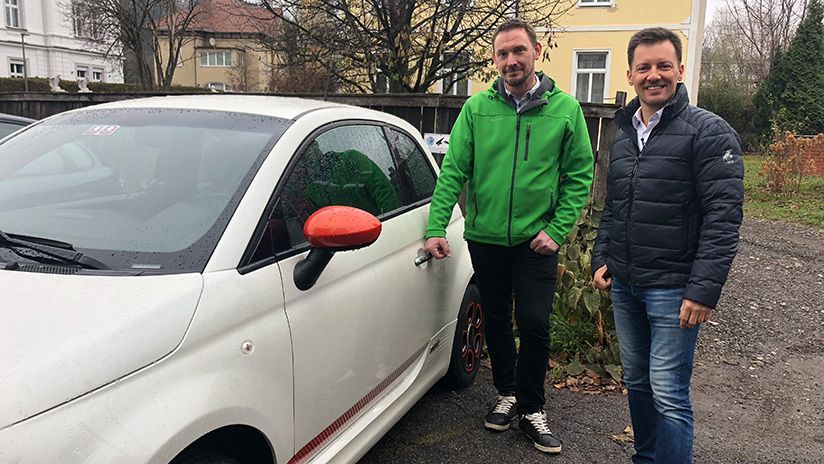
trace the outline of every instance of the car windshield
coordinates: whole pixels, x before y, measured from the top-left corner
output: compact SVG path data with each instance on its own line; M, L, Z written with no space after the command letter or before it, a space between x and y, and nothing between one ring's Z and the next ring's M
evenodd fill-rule
M0 145L0 230L8 234L41 238L73 244L75 249L100 260L115 270L202 271L237 204L271 148L292 122L284 119L230 112L172 109L129 109L92 110L62 115L36 125ZM0 249L0 261L12 260L8 250Z

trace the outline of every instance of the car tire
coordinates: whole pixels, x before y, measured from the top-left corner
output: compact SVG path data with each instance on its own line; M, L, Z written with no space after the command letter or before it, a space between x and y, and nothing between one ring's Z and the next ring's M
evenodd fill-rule
M237 460L219 454L211 453L200 453L185 459L179 464L241 464Z
M443 384L449 389L461 389L471 386L480 368L480 359L484 345L484 317L480 299L480 294L476 285L470 283L465 292L459 310L453 342L449 368L443 379Z

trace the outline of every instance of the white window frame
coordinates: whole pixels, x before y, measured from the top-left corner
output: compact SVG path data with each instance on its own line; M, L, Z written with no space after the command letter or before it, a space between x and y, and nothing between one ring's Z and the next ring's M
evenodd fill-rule
M595 7L613 7L615 4L615 0L578 0L576 6L580 8Z
M91 70L91 77L88 81L95 82L104 82L105 80L105 69L101 67L92 67ZM97 74L99 74L99 77L96 77Z
M75 75L76 79L85 78L88 80L90 80L89 78L90 70L88 65L75 64ZM84 74L82 77L80 74L81 70Z
M228 84L221 82L209 82L206 84L206 88L217 90L223 92L230 92L232 87Z
M382 89L378 89L377 93L381 94L385 94L390 93L390 80L386 74L379 70L374 75L375 86L376 88L380 87L382 82L384 84Z
M212 50L199 50L199 65L202 67L232 67L232 57L233 51L224 49L216 49ZM210 57L214 57L214 62L210 64ZM229 57L228 64L226 58L227 54ZM206 59L204 63L204 55ZM218 57L222 57L219 61Z
M578 63L578 55L584 53L602 53L606 54L605 68L603 68L604 78L604 92L603 101L591 103L605 103L609 97L610 93L611 63L612 54L610 49L573 49L573 65L570 92L572 96L577 98L577 80L579 72ZM601 69L596 69L588 68L583 71L588 71L590 75L589 88L589 97L592 93L592 76L593 72L601 72Z
M6 27L14 29L24 29L25 25L23 7L23 0L4 0L4 22ZM13 12L16 16L17 24L13 24Z
M471 95L472 87L472 82L468 75L464 75L463 80L465 80L467 85L467 90L466 95L461 95L457 94L457 86L460 80L454 80L448 90L445 86L446 82L446 78L439 80L440 94L445 95L467 96ZM444 67L443 70L453 76L457 76L453 72L453 68L449 67ZM444 53L450 53L449 51Z
M8 68L10 77L16 77L20 78L24 77L25 70L22 68L25 68L26 64L22 58L16 58L10 57L8 61ZM12 65L17 65L22 66L21 72L17 73L12 72Z

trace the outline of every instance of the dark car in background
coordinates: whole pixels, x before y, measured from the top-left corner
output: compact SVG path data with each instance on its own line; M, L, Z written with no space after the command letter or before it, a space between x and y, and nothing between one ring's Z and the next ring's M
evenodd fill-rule
M16 131L37 121L34 119L18 116L2 113L0 113L0 138L3 138Z

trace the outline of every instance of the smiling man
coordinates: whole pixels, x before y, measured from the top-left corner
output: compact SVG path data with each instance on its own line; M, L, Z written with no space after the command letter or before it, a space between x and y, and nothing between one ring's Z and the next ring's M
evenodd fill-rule
M445 229L463 185L467 186L465 233L485 316L487 346L490 354L494 384L498 392L496 403L485 419L485 428L495 431L506 431L516 416L520 416L519 425L540 451L560 454L562 444L550 431L544 407L545 401L544 382L549 355L549 324L557 273L557 251L573 227L587 198L592 178L592 152L586 124L580 105L575 99L558 89L552 79L533 70L541 54L541 45L532 26L520 19L512 19L502 23L493 36L493 61L501 77L489 89L468 99L452 129L449 146L432 200L426 235L426 250L438 260L450 255ZM516 350L512 322L514 292L515 318L520 332L520 351Z
M592 258L595 285L605 290L610 288L635 440L634 463L692 463L694 422L689 393L693 356L700 324L708 321L718 301L737 249L743 198L743 164L738 134L724 121L712 113L689 105L686 87L680 82L685 69L681 61L682 44L678 36L666 29L656 28L641 30L631 38L628 49L628 79L638 96L615 115L620 129L612 144L606 202Z

